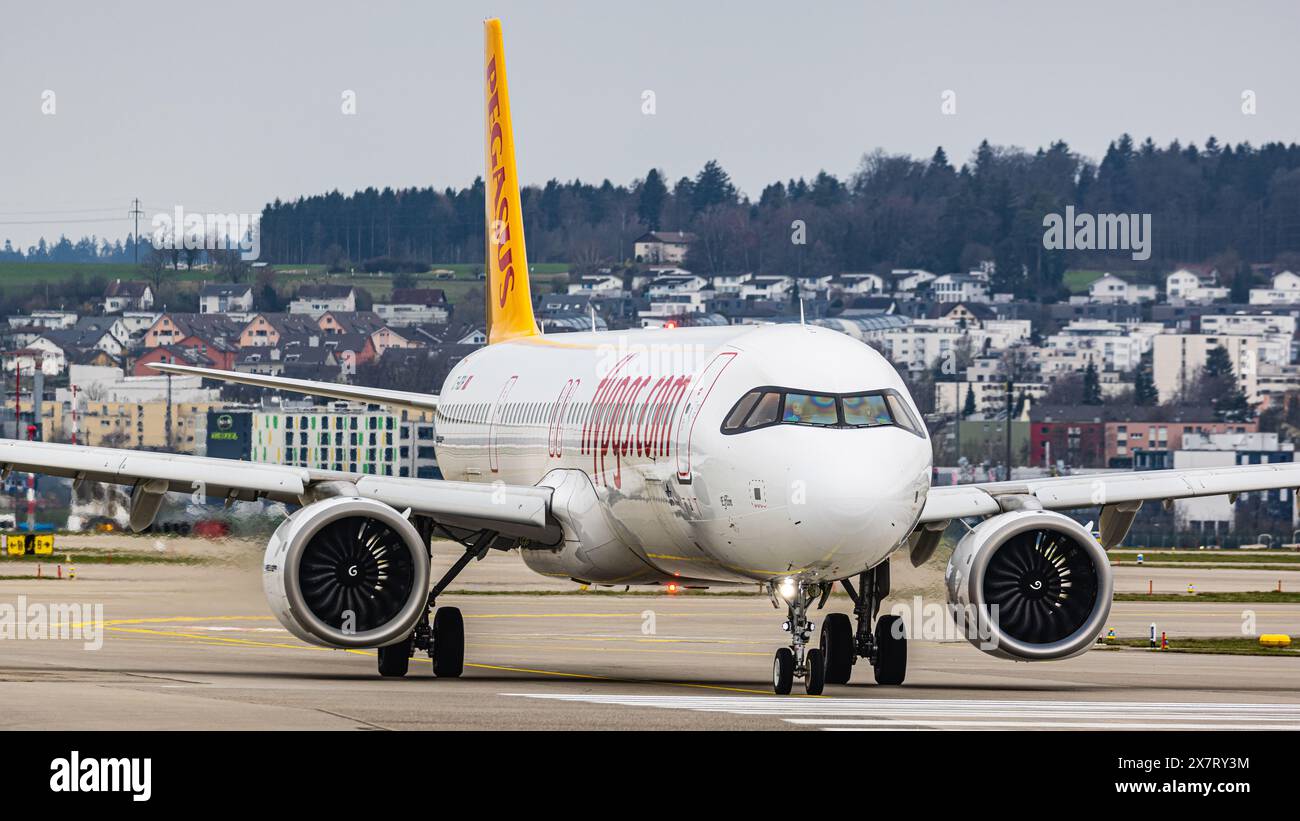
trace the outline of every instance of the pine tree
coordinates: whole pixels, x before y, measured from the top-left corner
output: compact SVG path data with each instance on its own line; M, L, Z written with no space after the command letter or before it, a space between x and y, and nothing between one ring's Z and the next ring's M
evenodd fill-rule
M694 212L698 213L712 206L734 203L737 195L736 190L729 176L716 160L709 160L695 179L692 194L692 207Z
M1243 261L1234 275L1230 288L1230 301L1235 304L1250 304L1250 291L1252 287L1252 273L1249 263Z
M1203 370L1203 377L1209 379L1214 379L1233 376L1234 372L1230 355L1226 348L1221 345L1209 351Z
M973 389L972 391L968 385L961 416L965 418L976 413L976 404Z
M1158 404L1158 392L1154 384L1149 357L1144 357L1137 370L1134 383L1134 401L1137 406L1153 406Z
M1086 405L1102 405L1103 401L1099 376L1094 363L1089 362L1084 374L1082 403Z
M659 229L664 205L667 195L667 188L660 174L657 169L650 169L640 189L637 206L637 215L641 222L647 226L649 230L654 231Z

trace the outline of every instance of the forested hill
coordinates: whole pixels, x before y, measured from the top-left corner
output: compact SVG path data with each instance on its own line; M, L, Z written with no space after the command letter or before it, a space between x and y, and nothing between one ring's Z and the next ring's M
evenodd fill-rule
M1248 272L1250 263L1300 264L1300 145L1221 145L1212 137L1202 145L1136 143L1127 134L1112 143L1100 162L1077 155L1062 141L1036 151L983 145L959 168L940 149L925 160L876 152L865 156L856 172L845 180L824 172L813 178L771 183L755 195L739 193L719 163L709 162L697 175L672 182L655 170L627 185L552 182L522 192L529 253L532 262L567 262L578 270L630 260L633 240L648 228L689 231L697 235L687 267L706 274L746 271L811 274L917 267L940 272L963 270L984 259L996 260L999 289L1013 288L1020 296L1059 297L1061 276L1067 267L1165 272L1176 263L1215 262L1228 279ZM349 196L336 192L267 205L262 220L262 259L277 263L325 263L337 269L483 260L483 185L478 179L467 189L368 189ZM1150 260L1135 263L1128 252L1044 250L1044 215L1062 212L1068 204L1079 213L1151 214L1153 242Z
M810 274L914 266L942 272L960 270L982 259L995 258L1000 278L1024 295L1054 291L1066 266L1108 264L1094 252L1045 251L1043 216L1073 204L1078 213L1151 213L1153 244L1151 260L1135 264L1127 254L1117 255L1118 267L1163 270L1173 263L1208 261L1221 254L1242 264L1274 261L1287 252L1300 252L1300 145L1222 145L1212 138L1203 145L1136 143L1127 135L1113 142L1099 163L1080 156L1060 142L1033 152L984 144L957 169L941 148L928 160L873 152L847 181L823 172L812 179L772 183L753 198L740 195L718 163L710 162L694 177L668 183L657 170L627 185L552 182L522 192L531 261L563 261L579 266L609 264L630 258L632 240L646 228L689 231L699 236L688 267L706 273L749 271ZM268 206L263 219L263 251L276 262L360 262L373 257L453 262L480 261L483 253L482 183L464 190L366 190L349 197L336 192ZM806 244L791 242L795 219L806 225Z

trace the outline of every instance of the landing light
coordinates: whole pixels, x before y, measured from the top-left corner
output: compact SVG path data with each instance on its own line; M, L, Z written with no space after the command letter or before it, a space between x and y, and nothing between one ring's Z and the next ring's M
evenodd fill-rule
M795 598L797 591L796 581L792 578L785 578L780 583L778 589L778 594L787 602Z

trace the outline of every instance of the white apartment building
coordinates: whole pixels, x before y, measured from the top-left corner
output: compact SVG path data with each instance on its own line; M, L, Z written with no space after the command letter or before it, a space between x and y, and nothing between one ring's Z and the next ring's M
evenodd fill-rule
M1095 303L1132 303L1154 301L1158 295L1156 286L1131 283L1110 273L1106 273L1098 279L1093 281L1089 286L1088 301Z
M1171 401L1198 377L1205 365L1210 351L1222 346L1228 351L1239 386L1248 399L1253 402L1258 398L1257 379L1261 357L1261 337L1229 335L1163 334L1155 337L1153 348L1153 377L1161 402Z
M1205 434L1188 432L1182 435L1182 448L1173 453L1173 468L1180 469L1227 467L1244 464L1264 464L1294 460L1294 443L1280 443L1277 433L1258 432ZM1175 524L1181 528L1231 528L1234 522L1234 497L1223 495L1179 500L1174 503ZM1291 491L1284 489L1265 493L1276 493L1282 502L1292 502ZM1295 522L1295 506L1291 505Z
M365 474L436 479L435 434L433 423L425 420L403 421L394 413L368 409L365 405L339 402L322 408L303 405L252 412L250 459L255 462L298 466L311 469L345 471Z
M1219 286L1216 277L1203 277L1187 269L1179 269L1166 276L1166 298L1172 304L1207 304L1222 299L1227 299L1230 292L1228 288Z
M1256 289L1250 289L1250 305L1293 305L1300 304L1300 276L1290 271L1284 271L1274 276L1270 288Z
M571 295L582 295L596 297L618 298L626 295L621 277L607 274L583 275L567 285L567 293Z
M679 294L699 292L706 290L709 284L707 279L701 276L690 274L673 274L657 278L650 283L646 294L652 300Z
M960 302L975 303L989 302L988 284L972 274L953 273L940 276L934 279L929 285L936 301L940 303L956 303Z
M1059 333L1048 336L1044 341L1044 348L1051 352L1096 351L1100 356L1095 359L1098 370L1127 372L1137 368L1143 355L1151 350L1153 337L1165 331L1161 323L1117 323L1106 320L1080 319L1071 321Z

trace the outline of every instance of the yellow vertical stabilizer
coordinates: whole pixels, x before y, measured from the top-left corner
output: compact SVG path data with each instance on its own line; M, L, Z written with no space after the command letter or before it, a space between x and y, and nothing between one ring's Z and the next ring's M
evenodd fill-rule
M489 344L541 333L534 316L532 308L504 54L501 24L498 19L485 20L486 168L485 189L486 211L486 319Z

